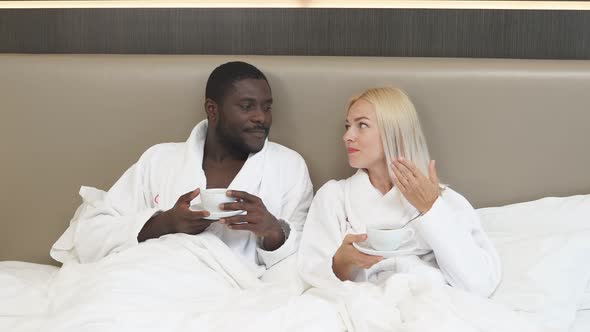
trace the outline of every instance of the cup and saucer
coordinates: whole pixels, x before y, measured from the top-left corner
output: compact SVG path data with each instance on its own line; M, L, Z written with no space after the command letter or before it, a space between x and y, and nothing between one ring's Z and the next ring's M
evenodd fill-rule
M217 220L242 214L246 211L240 210L233 210L229 211L220 209L219 205L223 203L229 203L238 201L234 198L226 196L227 188L213 188L209 189L202 190L200 194L201 198L201 203L192 204L189 209L193 211L200 211L205 210L210 212L209 216L202 218L209 220Z
M411 228L393 229L388 229L368 228L367 231L368 240L351 244L359 251L368 255L380 256L387 258L415 253L417 247L409 244L415 235L415 231Z

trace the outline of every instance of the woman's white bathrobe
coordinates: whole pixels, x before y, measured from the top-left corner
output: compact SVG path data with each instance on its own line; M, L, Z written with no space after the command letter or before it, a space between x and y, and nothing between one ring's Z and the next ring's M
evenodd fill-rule
M429 211L422 215L409 203L395 187L384 196L373 187L366 172L360 169L356 174L345 180L328 182L317 192L308 214L298 255L298 268L303 279L313 287L310 292L327 298L339 305L343 317L351 331L484 331L496 332L537 330L535 326L521 319L513 312L490 302L487 298L496 288L501 278L501 270L499 258L491 242L482 229L478 216L466 199L451 189L446 187ZM412 252L385 259L366 270L358 268L354 271L353 282L338 280L332 269L332 259L346 234L364 234L368 227L387 228L399 228L414 218L406 227L414 228L416 237L402 248L415 248Z
M301 268L305 279L312 285L337 279L332 270L332 258L346 234L365 234L368 228L380 228L397 229L410 220L415 219L406 226L414 229L416 235L411 242L402 247L416 247L414 253L384 260L370 269L357 271L354 281L376 280L394 272L415 273L428 273L429 277L448 283L453 286L485 296L491 295L500 281L501 271L499 258L491 242L482 229L478 216L467 200L450 188L446 188L428 212L416 218L420 213L400 194L396 187L384 195L373 187L366 172L360 169L356 174L345 180L328 182L318 191L308 215L300 256Z
M156 145L147 150L133 166L129 168L104 197L93 199L85 196L97 195L92 189L83 187L80 192L86 203L77 214L66 232L54 245L51 251L52 257L62 262L72 259L82 262L93 262L111 254L136 246L138 233L156 211L170 209L180 196L196 188L206 188L207 182L202 166L203 153L208 121L204 120L195 127L185 143L168 143ZM285 147L267 140L261 152L250 155L242 168L230 185L230 189L246 191L261 198L269 211L277 218L286 221L292 230L286 242L277 250L270 252L261 249L255 235L248 231L230 230L215 222L206 230L215 234L243 261L257 269L271 266L296 251L307 212L312 199L313 189L305 162L299 154ZM192 203L200 202L199 196Z

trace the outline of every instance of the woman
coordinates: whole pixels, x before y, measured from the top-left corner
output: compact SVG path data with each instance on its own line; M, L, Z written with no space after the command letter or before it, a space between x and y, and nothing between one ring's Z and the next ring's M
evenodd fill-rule
M410 321L414 322L414 330L454 330L466 322L472 328L494 331L528 331L528 323L520 324L512 312L495 306L486 299L496 288L501 278L500 260L492 244L482 228L477 214L465 198L451 189L442 187L437 177L434 161L430 159L425 139L413 104L399 88L373 88L350 100L346 116L344 142L347 150L349 165L359 170L348 179L328 182L318 191L310 208L302 237L298 261L299 270L304 280L320 291L332 290L329 298L337 298L353 322L369 325L364 329L357 326L356 330L391 330L392 325L401 324L407 328ZM414 236L397 251L387 252L387 259L375 252L363 253L356 248L366 247L368 228L391 229L412 228ZM386 308L397 307L397 316ZM345 289L357 291L343 295Z

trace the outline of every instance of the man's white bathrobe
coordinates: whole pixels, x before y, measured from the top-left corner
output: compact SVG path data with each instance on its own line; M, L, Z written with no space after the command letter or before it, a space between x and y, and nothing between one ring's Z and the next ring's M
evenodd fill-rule
M203 154L208 122L204 120L195 127L185 143L168 143L156 145L147 150L133 166L129 168L104 197L97 199L88 196L97 195L92 189L83 187L80 192L86 204L78 212L65 234L56 242L51 251L52 257L63 262L72 258L83 263L96 261L106 256L138 245L137 236L144 225L157 211L170 209L181 195L198 188L206 189L207 181L202 166ZM270 267L296 251L300 235L313 194L313 189L305 162L299 154L285 147L267 140L261 151L250 155L240 171L228 188L248 192L261 198L269 211L277 218L285 221L291 228L290 235L281 247L271 252L261 249L256 237L252 232L231 230L218 223L213 223L207 230L220 238L243 262L247 262L255 269ZM200 203L200 196L191 203Z
M286 222L292 228L286 242L277 250L270 252L261 249L257 239L251 232L230 230L216 222L199 235L170 234L138 244L137 235L147 220L157 211L170 209L182 194L207 185L202 167L203 149L208 122L202 121L194 130L186 143L163 144L152 147L121 178L107 193L96 189L83 187L80 192L85 202L77 212L68 230L52 248L51 255L65 263L48 283L48 308L37 324L42 331L59 332L199 331L245 331L342 331L339 315L329 303L311 296L294 296L297 290L278 282L262 282L263 275L269 267L295 252L312 196L312 187L304 160L294 151L267 141L261 151L250 156L229 187L233 189L246 191L261 198L270 213Z
M485 298L495 290L501 278L500 260L491 242L482 229L478 216L467 200L450 188L445 189L429 211L422 215L411 205L395 187L383 196L371 183L367 173L360 169L356 174L345 180L328 182L318 191L309 211L298 256L298 268L303 279L314 287L308 292L327 298L339 305L341 313L351 331L483 331L495 332L516 331L534 331L536 327L521 319L508 309L495 305ZM358 268L354 271L353 282L338 280L332 269L332 259L346 234L364 234L370 227L396 229L413 219L406 227L414 228L415 236L411 241L403 246L405 253L385 259L366 270Z

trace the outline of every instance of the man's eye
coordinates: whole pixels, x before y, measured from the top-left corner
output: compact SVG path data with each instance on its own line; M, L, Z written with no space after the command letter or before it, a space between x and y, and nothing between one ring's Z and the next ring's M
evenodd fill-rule
M248 110L253 106L250 104L241 104L240 107L244 110Z
M272 106L266 106L264 109L265 112L269 112L272 111Z

